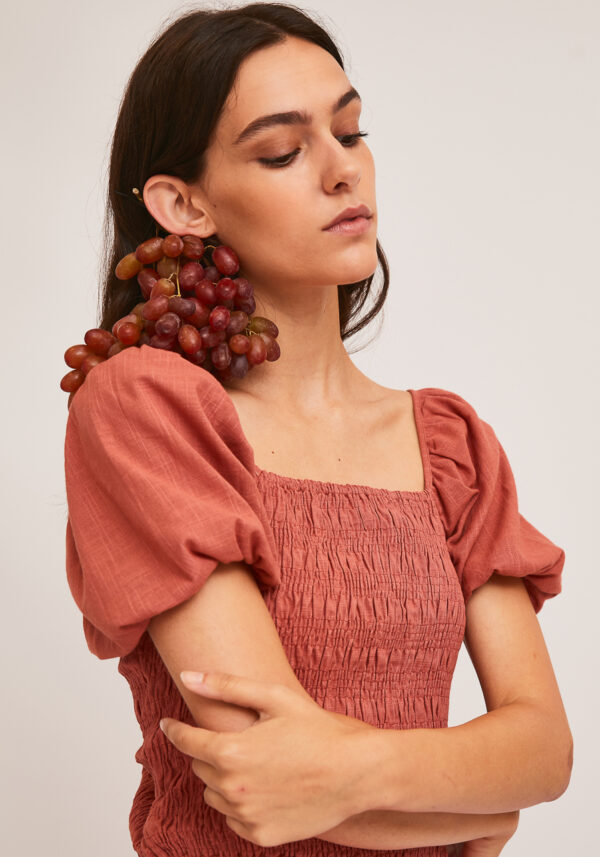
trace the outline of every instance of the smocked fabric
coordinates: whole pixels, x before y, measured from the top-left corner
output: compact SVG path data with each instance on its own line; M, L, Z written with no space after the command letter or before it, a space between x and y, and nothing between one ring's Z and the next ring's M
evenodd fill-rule
M140 857L315 857L322 854L349 857L446 857L446 846L390 850L352 848L313 838L266 849L240 838L226 825L224 816L203 802L204 783L192 773L190 760L168 741L157 724L164 715L195 725L193 718L145 629L151 617L195 594L219 562L245 561L253 570L291 666L305 689L321 706L387 729L446 728L451 680L464 634L468 599L494 572L523 577L534 609L559 592L565 552L519 515L514 481L506 456L490 426L457 394L432 387L411 391L425 479L424 491L398 491L288 477L258 469L230 397L215 378L172 353L146 347L128 349L95 368L72 401L65 440L65 468L69 516L67 528L67 574L73 597L82 612L87 646L99 658L119 657L118 669L129 684L143 741L135 756L142 769L129 820L132 843ZM167 543L163 546L155 532L157 525Z

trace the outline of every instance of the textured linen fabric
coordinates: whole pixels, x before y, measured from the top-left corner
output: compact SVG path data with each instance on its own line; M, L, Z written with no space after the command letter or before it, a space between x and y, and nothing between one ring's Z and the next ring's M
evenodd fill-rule
M71 402L65 440L65 469L69 517L66 534L67 576L73 597L81 611L87 647L100 658L119 657L118 670L129 683L143 741L135 756L143 770L128 821L133 845L140 857L304 857L324 855L391 857L400 851L350 848L314 837L266 850L237 836L226 824L224 816L203 802L204 783L192 773L190 759L172 746L158 726L165 715L196 725L146 630L150 618L194 595L219 562L245 561L254 572L292 668L307 691L323 708L353 716L384 729L447 728L450 686L465 628L465 603L493 572L523 577L536 613L545 599L560 593L564 552L519 515L514 480L506 456L491 427L457 394L434 387L411 391L426 484L423 491L400 491L287 477L258 469L231 398L216 378L173 353L144 346L127 349L94 369ZM446 857L446 846L400 849L404 857Z
M216 378L178 355L145 346L132 348L96 367L71 401L65 439L66 488L69 511L66 542L68 582L84 618L84 629L89 648L101 659L125 655L134 649L152 617L184 601L198 591L219 562L244 561L252 565L261 583L278 584L280 579L273 542L254 477L252 450L220 408L219 394L227 395Z

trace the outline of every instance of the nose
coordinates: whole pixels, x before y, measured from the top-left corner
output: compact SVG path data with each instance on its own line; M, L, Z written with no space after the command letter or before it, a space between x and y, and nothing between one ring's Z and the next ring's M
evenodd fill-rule
M323 183L328 191L337 189L340 184L354 187L360 182L362 171L358 155L354 147L344 147L339 141L334 140L329 149L323 173Z

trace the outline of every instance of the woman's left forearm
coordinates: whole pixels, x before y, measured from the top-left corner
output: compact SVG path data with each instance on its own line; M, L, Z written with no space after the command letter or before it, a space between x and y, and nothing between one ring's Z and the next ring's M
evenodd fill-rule
M325 841L356 848L375 850L399 850L412 848L441 846L494 836L512 836L518 824L518 812L490 814L430 813L409 813L397 811L372 810L349 817L332 829L320 834L316 837Z
M557 724L533 703L519 701L508 704L458 726L441 728L397 730L389 729L358 730L356 762L362 773L360 791L356 796L357 812L371 810L397 810L408 812L498 813L514 811L558 798L565 790L569 782L572 762L572 743L570 734L561 723Z
M325 841L356 848L376 850L398 850L421 847L430 847L464 842L484 837L503 835L508 838L513 835L518 823L518 812L475 814L440 812L404 812L397 810L369 810L348 817L335 827L317 836ZM376 732L377 728L356 718L332 712L333 716L345 720L351 719L361 731ZM365 744L359 751L363 758L368 754L368 748Z

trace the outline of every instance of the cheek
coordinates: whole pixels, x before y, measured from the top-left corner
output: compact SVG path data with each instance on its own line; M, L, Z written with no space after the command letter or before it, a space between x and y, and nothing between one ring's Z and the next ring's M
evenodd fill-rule
M294 183L279 176L279 181L269 181L268 177L252 188L245 187L243 192L238 192L227 203L229 211L233 214L232 224L236 224L236 231L243 231L254 240L265 240L291 247L296 244L300 248L305 247L308 233L319 226L318 219L319 213L314 210L314 200L309 201L307 191L308 185L306 181Z
M274 227L281 221L281 226L290 215L291 201L293 197L282 184L269 182L268 177L264 179L259 174L250 178L244 175L244 181L237 181L232 177L226 186L222 187L218 196L216 214L218 220L237 229L242 229L255 234L265 228Z

